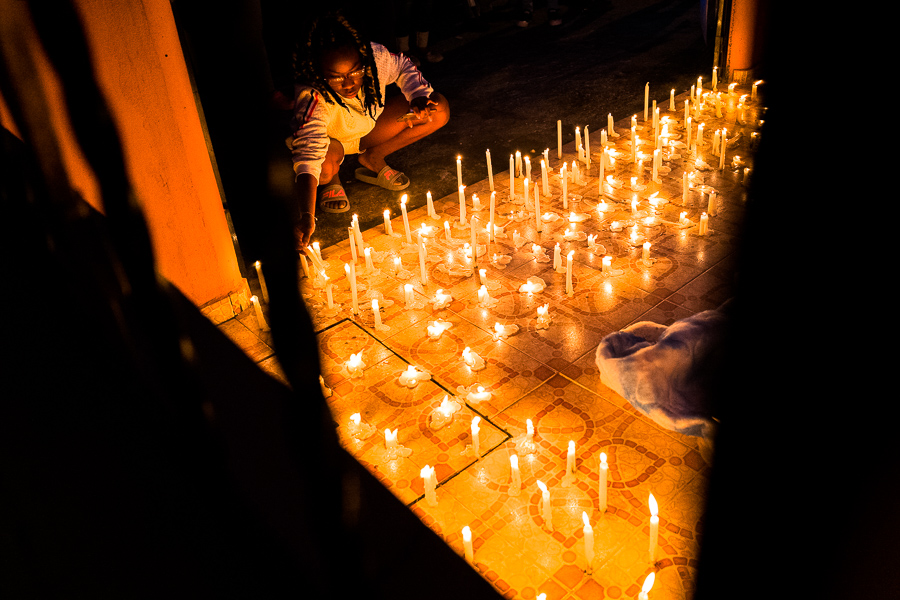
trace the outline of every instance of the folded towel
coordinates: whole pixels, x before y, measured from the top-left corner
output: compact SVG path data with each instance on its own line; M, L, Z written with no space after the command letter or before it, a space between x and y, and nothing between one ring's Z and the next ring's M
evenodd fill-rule
M668 327L651 322L640 322L603 338L596 352L596 361L603 383L624 397L638 410L666 429L689 435L712 439L715 420L711 412L707 384L711 361L716 351L720 349L726 321L724 305L717 309L705 311L676 322Z

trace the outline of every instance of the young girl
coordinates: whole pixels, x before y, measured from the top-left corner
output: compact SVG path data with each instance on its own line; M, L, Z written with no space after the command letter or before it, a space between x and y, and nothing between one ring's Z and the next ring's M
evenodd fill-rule
M403 190L410 184L406 175L388 166L385 161L386 156L432 133L448 122L449 108L446 98L434 91L411 61L401 54L393 54L380 44L363 41L357 31L339 14L330 14L316 19L298 45L294 60L296 83L291 145L301 212L300 221L296 228L300 249L305 248L315 227L316 202L324 212L346 212L350 204L338 177L340 165L347 154L359 154L360 168L355 171L356 179L391 190ZM385 100L386 85L396 83L403 93Z

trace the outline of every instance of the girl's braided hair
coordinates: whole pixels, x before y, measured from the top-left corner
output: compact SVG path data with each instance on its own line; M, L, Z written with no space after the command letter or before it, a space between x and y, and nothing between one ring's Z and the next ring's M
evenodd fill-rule
M328 103L334 102L349 110L339 95L333 91L324 78L321 67L322 57L332 50L349 47L358 51L365 71L362 84L364 109L374 118L376 106L384 106L379 84L377 70L371 45L368 41L364 41L357 29L352 26L340 12L324 14L312 19L304 34L299 39L293 56L295 79L299 82L310 86L320 92Z

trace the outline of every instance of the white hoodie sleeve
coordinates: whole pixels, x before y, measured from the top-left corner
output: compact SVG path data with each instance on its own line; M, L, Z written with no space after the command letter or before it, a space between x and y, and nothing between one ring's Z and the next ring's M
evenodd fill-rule
M373 42L371 44L376 65L382 94L384 96L386 86L392 83L396 83L407 100L410 101L414 98L422 96L426 97L433 93L433 89L410 59L402 54L394 54L380 44Z
M320 93L308 87L304 87L299 90L295 103L294 114L292 124L293 136L290 143L292 154L293 169L296 175L303 173L312 174L318 181L330 141L327 131L327 127L330 111Z

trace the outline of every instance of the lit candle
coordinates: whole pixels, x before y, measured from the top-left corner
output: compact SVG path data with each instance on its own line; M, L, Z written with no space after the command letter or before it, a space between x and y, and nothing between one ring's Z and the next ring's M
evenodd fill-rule
M384 228L385 234L389 235L393 235L392 227L390 219L390 210L385 210L383 214L384 222Z
M566 470L566 475L573 477L575 476L575 442L570 440L568 443L567 459Z
M467 221L466 216L465 185L460 185L458 189L460 207L459 214L460 212L459 220L461 225L464 225Z
M562 268L561 251L559 244L560 243L556 243L554 250L554 270L558 271Z
M708 230L708 216L705 212L700 215L700 222L698 230L698 235L703 236L707 234Z
M521 490L521 477L518 464L518 456L514 454L510 456L511 472L511 481L509 491L510 496L518 496Z
M359 225L358 215L354 214L352 218L352 226L354 233L354 238L356 242L357 246L357 252L361 255L365 246L363 240L361 232Z
M574 251L570 251L567 256L566 277L566 291L567 295L571 297L574 293L573 285L572 280L572 263L573 259Z
M428 284L428 279L426 267L426 254L424 240L420 233L417 237L418 237L418 246L420 265L420 277L422 285Z
M413 288L412 284L404 284L404 294L405 304L406 308L411 308L411 304L413 303Z
M562 159L562 123L560 119L557 122L558 146L558 159Z
M426 194L427 208L429 217L437 219L438 217L434 207L432 194L429 190Z
M401 198L401 208L406 240L408 244L412 244L411 238L411 234L408 217L406 204L408 198L407 194L403 194Z
M480 284L483 286L487 286L487 284L486 269L482 269L477 270L479 271Z
M602 258L601 273L608 273L610 269L612 257L608 255Z
M598 507L601 512L605 512L608 507L607 501L608 475L608 470L607 455L601 452L600 455L599 478L598 491Z
M448 221L444 221L444 225L445 235L446 239L449 241L453 239L452 236L450 226Z
M351 305L352 314L359 314L356 279L355 274L355 266L352 264L345 264L345 272L350 282L352 304Z
M585 160L588 171L590 167L590 154L589 131L589 126L586 125L584 130L585 136Z
M541 159L542 184L543 190L543 196L550 196L549 187L548 177L547 170L547 164L545 159Z
M648 241L644 241L642 249L642 259L646 264L650 259L650 251L651 243Z
M471 238L471 255L472 259L473 275L477 270L477 229L476 216L473 215L470 220Z
M614 121L612 116L610 112L609 114L608 112L607 123L608 121L607 128L609 135L615 135L614 125Z
M472 537L470 527L467 525L462 528L462 535L464 548L464 552L465 558L470 564L474 564L474 557L472 541Z
M372 274L375 270L375 269L371 254L371 248L367 246L364 250L366 269L367 269L367 273Z
M674 112L675 108L675 90L671 89L670 93L670 97L669 110L673 112Z
M723 170L725 165L726 148L727 140L727 130L723 128L720 143L720 153L719 170Z
M428 465L426 465L421 469L420 474L423 480L426 502L431 506L435 506L437 505L435 468Z
M387 451L393 450L398 448L398 443L397 439L398 435L398 430L396 427L393 431L388 428L384 430L385 443L385 447Z
M361 357L362 352L354 354L352 352L350 358L345 365L350 376L354 378L362 376L362 372L365 367Z
M584 525L583 529L585 549L585 556L587 568L587 571L590 572L592 563L594 559L594 537L592 528L589 521L589 518L585 510L583 512L582 517Z
M654 584L655 578L655 572L651 572L646 578L642 586L641 592L639 593L638 600L650 600L648 595Z
M756 101L758 92L757 89L759 85L763 83L763 81L762 80L758 80L752 84L751 91L751 96L750 100L752 101Z
M379 304L377 299L372 299L371 305L373 311L374 323L375 329L380 329L383 327L381 318Z
M562 186L562 200L564 209L568 209L567 177L567 170L565 162L560 169L560 175Z
M250 299L253 305L259 328L263 331L269 331L270 329L264 316L259 300L254 294Z
M527 177L523 179L523 197L526 201L526 206L530 201L530 196L529 191L530 185L530 181Z
M457 169L458 183L457 185L461 187L463 184L461 170L461 156L457 156L456 163Z
M648 118L648 114L649 92L649 82L645 83L644 100L644 110L643 119L645 122Z
M718 82L717 71L718 67L717 66L713 66L712 71L712 88L715 92Z
M526 444L533 444L534 431L534 427L533 423L531 419L526 419ZM545 307L546 309L546 304Z
M511 202L515 198L514 185L514 179L515 175L514 166L514 158L511 153L509 163L509 198Z
M352 260L351 262L356 263L357 259L357 254L355 240L355 232L353 226L349 227L348 226L348 230L350 245Z
M717 212L717 206L716 208L717 200L716 191L711 191L709 195L708 207L707 210L708 214L712 216L716 216Z
M651 513L650 524L649 547L649 554L651 562L656 562L657 549L658 543L658 530L659 522L657 501L651 493L649 496L649 508Z
M552 514L549 491L545 484L538 479L537 483L542 495L542 516L545 526L551 531L553 530L552 519Z
M472 449L476 457L481 453L479 447L480 443L479 436L480 429L479 424L481 417L476 415L472 420L471 425Z
M531 169L530 156L524 156L525 170L525 177L530 180L531 178Z
M688 197L689 183L688 178L688 174L685 170L682 177L682 200L687 202Z
M327 308L330 310L334 308L333 295L333 290L332 292L333 285L330 283L326 285L326 290Z
M257 274L262 296L262 300L267 303L269 302L269 299L266 282L263 274L260 261L256 261L254 264Z
M490 151L488 148L486 151L486 159L490 190L493 192L494 190L493 174L492 167Z

